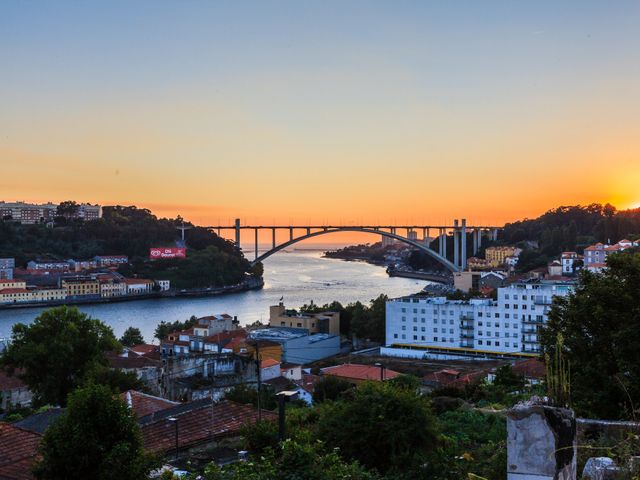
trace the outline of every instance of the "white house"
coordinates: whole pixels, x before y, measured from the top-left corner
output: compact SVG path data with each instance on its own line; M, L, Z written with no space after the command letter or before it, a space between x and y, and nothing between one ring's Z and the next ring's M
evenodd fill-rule
M261 380L264 381L270 380L281 376L280 367L280 363L276 360L270 358L261 361L260 365L261 373Z

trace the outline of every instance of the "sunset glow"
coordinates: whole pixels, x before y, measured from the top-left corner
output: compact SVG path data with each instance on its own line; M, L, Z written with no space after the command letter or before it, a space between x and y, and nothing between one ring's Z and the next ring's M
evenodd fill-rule
M498 223L537 215L558 205L611 202L621 209L639 205L640 165L640 42L635 21L640 5L636 2L561 4L554 2L523 4L501 2L423 3L405 4L358 2L280 3L191 2L187 4L149 1L93 4L9 2L0 7L0 55L3 67L0 94L0 190L3 200L60 201L68 199L103 204L137 204L165 217L179 214L199 224L231 223L236 216L253 223L326 222L349 224L372 222L443 222L463 216L475 223Z

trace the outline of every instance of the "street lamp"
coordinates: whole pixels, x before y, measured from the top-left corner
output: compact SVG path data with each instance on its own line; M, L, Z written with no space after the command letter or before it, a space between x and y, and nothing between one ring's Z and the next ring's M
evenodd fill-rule
M178 419L175 417L169 417L167 420L175 425L175 452L176 462L178 458L179 439L178 432Z
M298 394L298 391L282 391L275 394L278 398L279 412L279 440L284 442L285 436L285 403Z
M384 380L384 370L385 368L383 364L379 362L377 362L373 365L380 368L380 381L383 382Z

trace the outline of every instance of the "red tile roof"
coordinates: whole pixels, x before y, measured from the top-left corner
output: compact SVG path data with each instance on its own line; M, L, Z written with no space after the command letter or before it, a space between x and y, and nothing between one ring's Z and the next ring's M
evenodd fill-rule
M138 344L140 345L135 345L131 347L127 347L127 349L140 355L153 352L155 351L159 351L159 347L158 345L146 344Z
M539 379L545 378L546 374L546 368L544 362L537 358L533 358L516 362L512 367L512 371L518 375L522 375L526 378Z
M267 358L269 359L262 360L260 364L260 368L262 369L272 367L278 365L280 365L280 362L271 358Z
M126 357L123 357L113 352L106 352L105 356L111 368L126 369L134 369L148 367L161 367L161 362L151 359L146 356L134 354Z
M0 279L0 283L23 283L24 281L25 280L13 279Z
M176 412L172 417L177 419L178 429L178 445L179 449L190 447L223 437L237 435L242 427L246 424L257 422L258 411L252 405L243 405L227 400L212 405L208 402L192 402L200 406L191 410L183 412L185 405L175 406ZM154 452L167 452L175 449L175 426L166 415L170 414L172 410L165 410L162 418L141 426L145 449ZM268 420L274 420L278 417L274 413L262 410L262 418Z
M132 405L132 409L136 417L139 418L179 405L179 403L133 390L129 390L120 394L120 398L124 401L128 403L128 396L130 396Z
M8 294L23 293L27 293L30 291L24 288L6 288L1 290L0 289L0 294Z
M29 480L34 478L30 471L31 466L36 459L37 449L41 439L41 435L6 423L0 423L0 479L5 480Z
M380 381L381 375L380 367L371 365L349 364L344 364L336 366L323 368L322 373L326 375L331 375L354 380L367 380ZM402 374L398 372L385 368L384 371L384 379L386 380L394 378Z

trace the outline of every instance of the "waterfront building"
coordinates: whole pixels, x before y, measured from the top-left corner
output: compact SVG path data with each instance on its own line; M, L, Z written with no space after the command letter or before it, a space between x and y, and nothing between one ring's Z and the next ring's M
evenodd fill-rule
M497 301L490 299L473 299L469 301L449 300L445 297L425 297L409 296L389 300L386 305L386 346L392 348L383 348L383 352L390 355L401 354L394 346L413 347L434 347L452 352L523 353L536 354L540 352L538 332L540 327L546 323L550 306L554 296L566 296L575 286L574 282L539 281L535 282L519 282L506 287L498 288ZM418 355L424 354L424 348Z
M479 291L484 288L494 289L504 285L507 277L506 273L495 271L482 272L480 271L463 271L454 273L454 287L458 290L465 292L474 291Z
M238 328L239 322L237 318L225 313L224 314L220 314L202 317L199 318L193 328L194 335L201 337L208 337L222 332L235 330Z
M34 204L23 202L8 202L0 201L0 219L12 220L24 224L29 224L46 223L54 220L57 214L57 209L58 205L53 203L39 204ZM102 217L102 208L100 205L80 204L76 212L68 218L81 219L87 221L96 220Z
M66 261L69 265L71 270L78 272L85 270L92 270L97 268L97 262L94 260L78 260L70 259Z
M489 266L494 267L506 264L508 257L514 257L518 258L522 250L519 248L511 246L495 246L493 247L488 247L485 251L485 258Z
M317 313L302 313L287 311L283 303L278 304L270 307L269 327L286 327L307 329L310 333L325 333L333 335L340 335L340 316L339 312L331 312L329 311Z
M66 290L68 299L78 299L95 297L96 298L101 296L100 282L96 278L78 277L61 278L60 285L61 287Z
M21 288L26 289L26 282L22 280L12 279L0 279L0 290L8 288Z
M130 278L126 278L122 281L127 285L127 295L134 295L147 294L153 292L154 281L147 279Z
M111 298L125 296L127 295L127 284L122 281L114 279L108 279L110 280L100 281L100 294L101 298Z
M29 288L20 286L22 287L13 287L0 289L0 304L34 303L43 302L60 301L66 299L66 290L59 288Z

